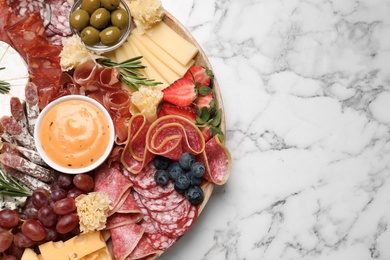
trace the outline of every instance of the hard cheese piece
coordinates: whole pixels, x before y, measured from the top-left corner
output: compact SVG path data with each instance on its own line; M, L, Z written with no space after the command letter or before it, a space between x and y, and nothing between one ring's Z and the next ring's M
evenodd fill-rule
M190 43L179 35L163 22L159 22L146 32L146 35L158 45L178 61L185 66L195 57L198 52L198 50L194 45Z
M61 241L55 242L51 241L45 243L38 246L41 253L42 258L45 260L53 260L51 259L60 260L69 260L69 258L64 243Z
M195 61L191 60L186 66L184 66L154 42L147 36L144 34L140 34L139 30L137 28L132 31L132 36L133 34L146 49L147 49L156 57L175 72L181 77L186 73L189 68L193 65Z
M23 253L22 258L21 256L21 260L39 260L38 256L32 249L28 248L26 248Z
M119 63L124 61L128 59L124 48L123 45L122 46L116 49L115 52L116 61Z
M95 231L97 232L92 232L84 234L81 234L72 238L68 240L64 243L69 256L69 259L79 259L94 252L103 248L107 245L106 244L104 240L99 231Z
M149 79L153 79L158 82L162 82L164 84L160 84L156 86L157 88L162 89L168 86L169 85L168 83L157 71L150 63L144 56L141 61L143 65L147 67L144 70L145 73L147 78ZM138 49L133 43L129 36L128 40L130 40L128 42L123 45L125 45L127 44L133 51L136 57L137 56L142 56L142 54ZM126 45L125 48L126 50Z
M180 76L171 69L155 56L146 48L142 45L138 39L132 35L130 37L132 42L142 54L143 57L149 62L154 65L153 66L166 81L170 84L177 80Z
M112 257L110 252L107 246L99 250L81 258L78 260L112 260Z

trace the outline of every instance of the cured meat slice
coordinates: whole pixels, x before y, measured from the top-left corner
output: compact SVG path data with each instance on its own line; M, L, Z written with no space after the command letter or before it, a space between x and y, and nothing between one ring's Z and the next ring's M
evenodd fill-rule
M48 169L33 163L27 160L20 156L11 154L3 153L4 154L0 154L0 163L22 172L38 179L44 182L51 182L55 180L56 179L56 175L53 170Z
M130 193L129 196L127 196L124 202L118 209L116 212L119 213L126 213L137 214L141 215L141 219L142 217L142 212L139 207L133 196Z
M116 90L118 89L119 77L119 70L118 70L114 67L107 67L101 69L99 75L99 82L101 87L108 90Z
M29 132L32 134L34 133L35 124L40 112L38 102L38 92L37 87L34 83L30 82L26 85L25 91L26 101L26 105L27 119Z
M110 168L105 162L97 170L96 168L94 176L95 186L94 191L99 192L104 192L109 197L111 201L110 205L112 208L108 214L111 215L122 205L130 192L130 189L132 185L131 181L123 175L119 169L119 163L112 164Z
M153 177L157 169L155 167L152 163L148 163L145 167L140 173L136 174L129 173L124 170L124 175L128 176L130 180L131 180L135 187L138 187L145 190L155 187L157 185Z
M137 174L153 159L154 155L146 149L146 137L150 124L147 120L145 116L141 114L136 114L138 115L133 115L129 122L129 130L128 141L122 153L121 160L122 163L130 173Z
M157 155L158 154L177 161L184 152L189 152L196 155L204 151L205 143L202 133L196 125L187 119L177 116L163 116L158 119L151 125L146 138L147 149L152 153Z
M231 161L230 154L227 148L223 145L221 137L217 135L212 138L206 143L205 150L203 153L197 156L197 160L203 162L205 166L206 172L204 178L213 183L219 185L223 185L228 180L231 165Z
M132 223L134 224L129 224L110 229L110 231L112 242L112 249L115 260L123 260L127 258L135 248L142 237L144 233L144 229L142 226Z
M4 116L0 118L0 123L5 131L9 133L11 135L23 146L30 149L35 150L36 150L34 139L27 130L26 128L22 128L14 118L9 116Z
M73 4L74 0L45 0L50 5L52 13L50 21L48 25L47 32L48 37L50 42L59 46L62 42L62 37L58 36L64 36L64 37L72 35L72 34L68 20L70 14L70 10Z
M8 0L9 5L12 9L13 13L18 17L21 18L35 12L39 12L40 13L43 20L45 20L45 18L50 16L50 7L42 0ZM49 22L48 18L45 22L45 24Z
M138 195L141 202L145 207L148 211L167 211L171 210L175 208L182 202L185 200L185 196L177 192L173 192L168 195L167 196L155 199L148 198L144 197L139 194Z
M157 233L159 232L155 233L147 233L146 235L146 239L151 245L154 249L164 251L168 249L174 245L177 241L179 239L175 238L169 237L161 233Z
M5 28L13 44L22 57L27 61L27 54L28 50L36 46L49 44L45 35L45 31L43 23L40 14L36 12L26 16L16 23L9 26Z
M107 218L106 227L105 229L107 230L111 229L124 225L130 224L137 223L142 220L143 216L142 213L140 214L117 213L116 213L114 213L114 214Z
M127 142L128 136L128 118L123 116L114 116L112 119L114 124L115 130L115 143L119 145L125 144Z
M103 98L103 103L106 108L117 116L120 117L130 117L130 112L129 112L131 100L129 94L123 90L119 89L114 90L116 91L110 91L105 94Z
M46 183L43 182L38 179L24 173L8 166L4 165L3 164L2 168L6 173L12 176L23 184L31 190L35 190L39 188L42 188L48 191L50 191L50 186Z
M38 164L42 166L46 166L46 164L40 156L39 153L33 150L28 149L24 147L9 143L5 142L0 147L0 153L6 153L13 154L21 156L23 156L32 162L36 164Z
M163 197L168 195L173 192L174 192L174 184L173 182L169 182L167 185L161 186L156 184L156 185L147 189L142 189L136 186L133 187L134 190L142 196L148 198L155 199Z
M129 256L130 259L136 260L140 259L145 260L150 260L155 259L161 255L164 251L162 250L157 250L151 246L146 237L148 236L144 235L141 239L137 245L137 247L133 250Z
M19 98L15 97L12 97L10 100L10 108L11 114L14 118L19 124L22 128L26 128L27 126L27 119L24 110L24 108Z
M8 19L10 14L9 10L9 6L7 5L6 0L0 0L0 28L4 28L6 27L8 23ZM2 29L1 31L0 29L0 40L9 44L12 44L11 40L8 35L6 31Z
M18 143L16 139L11 135L8 132L7 133L0 122L0 135L1 139L9 143L11 143L17 145Z
M78 84L85 86L92 81L95 80L97 74L100 68L100 66L96 64L94 60L88 60L78 65L75 70L73 75L74 81Z
M184 200L176 206L174 209L167 211L149 211L149 214L151 218L160 223L163 224L170 225L168 224L178 223L182 220L187 217L190 210L190 208L191 204L186 200Z

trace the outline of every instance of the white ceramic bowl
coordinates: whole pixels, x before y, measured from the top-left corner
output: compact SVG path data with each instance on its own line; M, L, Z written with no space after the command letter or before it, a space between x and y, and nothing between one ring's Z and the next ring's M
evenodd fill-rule
M122 45L126 40L130 34L131 30L132 22L130 10L128 6L125 1L126 0L120 0L120 7L121 7L126 10L127 14L128 14L129 20L127 27L122 30L121 31L121 36L119 42L114 45L110 46L104 45L100 43L99 43L95 45L89 45L85 44L86 48L97 53L103 53L112 51L116 49ZM76 10L80 8L82 1L83 0L76 0L70 11L70 15ZM78 36L82 33L70 27L71 30L73 34L77 34Z
M35 126L34 133L34 138L37 150L45 162L51 167L56 170L60 172L71 174L75 174L84 173L88 172L94 169L100 165L106 160L110 153L112 149L114 141L114 136L115 134L113 122L107 110L98 102L91 98L85 96L77 95L68 95L60 98L48 104L40 113ZM92 105L102 112L108 124L109 134L108 144L104 147L104 153L100 157L93 161L93 163L83 167L83 166L76 168L77 167L69 168L71 167L66 167L54 161L46 152L43 148L41 141L40 134L42 122L49 111L53 109L62 103L68 101L80 101L84 101ZM64 120L61 121L61 125L64 121ZM62 145L59 142L58 146ZM93 121L94 123L97 121Z

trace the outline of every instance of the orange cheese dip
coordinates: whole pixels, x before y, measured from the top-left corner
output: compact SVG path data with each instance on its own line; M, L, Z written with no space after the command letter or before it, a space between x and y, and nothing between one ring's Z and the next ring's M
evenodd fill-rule
M57 104L51 108L43 118L40 128L40 137L42 148L50 159L54 162L66 168L83 168L89 166L101 157L109 144L110 133L109 124L103 113L95 106L88 102L80 100L69 100Z

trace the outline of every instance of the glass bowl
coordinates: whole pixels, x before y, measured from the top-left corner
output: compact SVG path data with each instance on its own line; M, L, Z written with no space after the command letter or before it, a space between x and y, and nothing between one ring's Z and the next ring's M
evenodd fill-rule
M118 42L114 45L110 46L104 45L100 43L93 45L89 45L85 44L86 48L97 53L103 53L112 51L116 49L122 45L125 42L129 35L131 30L131 24L132 22L130 10L128 6L125 1L126 0L120 0L120 7L121 7L127 12L129 19L129 23L128 21L127 27L121 30L121 36ZM70 15L76 10L80 8L82 1L83 0L76 0L70 11ZM78 34L76 35L80 36L81 32L71 27L70 28L73 34Z

